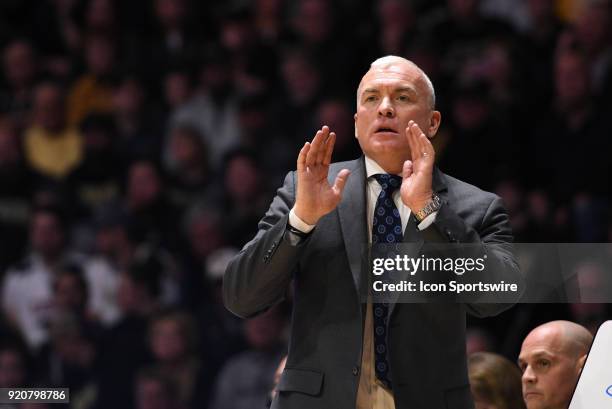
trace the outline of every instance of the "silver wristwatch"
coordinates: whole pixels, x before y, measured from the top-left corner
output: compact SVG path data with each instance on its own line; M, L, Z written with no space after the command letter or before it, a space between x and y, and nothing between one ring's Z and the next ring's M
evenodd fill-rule
M441 208L442 202L439 196L433 193L432 198L426 206L414 214L418 222L423 221L426 217L437 211Z

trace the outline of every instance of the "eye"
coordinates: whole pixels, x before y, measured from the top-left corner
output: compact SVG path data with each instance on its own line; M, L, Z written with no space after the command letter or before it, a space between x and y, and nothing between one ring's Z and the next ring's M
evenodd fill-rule
M400 95L397 97L397 101L398 100L402 102L406 102L410 100L409 96L405 95Z
M541 359L537 361L537 365L541 368L546 369L550 367L550 361L545 359Z
M376 100L376 96L372 95L371 95L367 97L366 97L365 101L368 102L374 101Z

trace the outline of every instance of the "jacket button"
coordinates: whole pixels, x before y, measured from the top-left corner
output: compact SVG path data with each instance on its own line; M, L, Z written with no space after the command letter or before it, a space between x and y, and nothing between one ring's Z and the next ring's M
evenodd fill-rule
M352 369L352 373L355 377L356 376L359 374L359 368L358 366L354 366Z

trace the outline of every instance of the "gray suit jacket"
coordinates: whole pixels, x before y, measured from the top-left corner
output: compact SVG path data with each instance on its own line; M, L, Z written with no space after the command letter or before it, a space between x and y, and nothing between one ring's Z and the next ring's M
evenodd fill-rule
M292 282L295 296L287 364L280 381L277 397L272 405L272 409L355 409L362 350L365 310L360 293L368 274L362 267L362 251L368 240L366 209L366 176L363 158L331 165L329 178L332 182L340 169L347 168L351 171L341 202L336 210L323 217L308 238L297 241L295 235L287 231L288 214L295 201L296 172L289 173L260 224L258 233L229 264L224 277L224 298L227 308L241 317L249 317L264 311L283 299ZM396 304L390 313L388 339L389 357L397 409L467 409L473 407L467 375L465 336L466 311L479 316L495 315L511 305L494 304L424 303L420 304ZM507 215L499 197L444 174L435 168L433 187L444 203L434 223L423 231L418 231L415 219L411 216L404 235L404 242L445 242L480 243L484 246L490 243L511 243L512 237ZM499 273L506 282L517 282L520 276L512 252L497 248L487 253L502 265Z

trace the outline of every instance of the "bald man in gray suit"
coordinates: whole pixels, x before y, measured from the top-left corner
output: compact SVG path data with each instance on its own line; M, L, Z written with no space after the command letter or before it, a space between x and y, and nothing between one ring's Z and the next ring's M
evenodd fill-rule
M388 56L376 60L358 85L355 135L364 154L358 160L340 163L330 163L336 135L325 125L299 151L296 171L290 172L259 225L258 233L231 262L224 277L224 298L227 307L238 316L249 317L260 313L283 299L292 282L295 294L288 358L272 405L272 409L467 409L473 407L468 380L465 347L466 311L479 316L495 315L510 305L453 303L391 304L383 310L369 298L365 303L361 291L369 276L362 266L362 250L370 243L378 240L375 211L388 211L400 235L389 235L388 243L397 240L407 243L470 243L481 247L500 267L497 277L511 283L518 280L519 272L513 256L503 245L513 241L508 219L499 197L444 174L434 166L435 152L431 142L440 125L441 115L435 108L434 88L425 73L413 63L400 57ZM384 318L383 340L373 327ZM386 194L386 202L387 210L380 208ZM393 179L398 189L388 189Z

